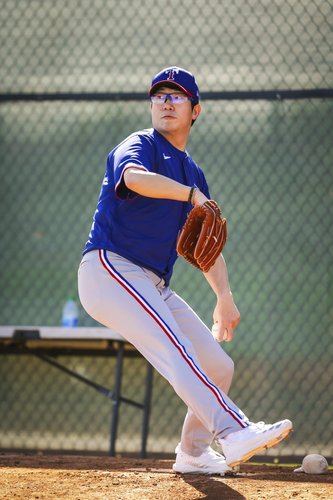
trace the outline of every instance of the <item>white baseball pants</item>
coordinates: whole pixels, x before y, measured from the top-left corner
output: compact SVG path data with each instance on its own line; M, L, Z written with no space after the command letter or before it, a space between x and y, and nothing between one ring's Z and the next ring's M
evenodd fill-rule
M81 303L90 316L105 326L118 332L132 344L172 386L188 408L182 432L181 447L185 453L195 456L199 456L212 441L248 426L248 419L227 395L233 375L233 362L214 339L210 331L186 302L174 292L155 274L110 251L96 250L84 255L78 271L78 284Z

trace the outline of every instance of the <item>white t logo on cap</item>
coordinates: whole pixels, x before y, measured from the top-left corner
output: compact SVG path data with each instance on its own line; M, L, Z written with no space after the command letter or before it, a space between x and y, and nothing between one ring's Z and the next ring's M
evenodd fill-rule
M175 71L177 73L180 71L177 69L170 69L165 72L167 75L169 72L169 77L168 75L167 80L174 80L174 75Z

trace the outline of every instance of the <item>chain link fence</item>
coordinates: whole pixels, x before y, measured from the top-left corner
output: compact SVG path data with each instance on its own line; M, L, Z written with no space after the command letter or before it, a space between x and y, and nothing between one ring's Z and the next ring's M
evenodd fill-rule
M232 343L224 346L236 363L236 371L231 396L253 420L291 418L295 425L294 437L269 454L302 455L310 451L332 456L333 322L333 112L332 7L328 1L220 1L214 0L174 1L71 1L3 0L0 12L1 105L0 110L0 208L1 254L0 325L60 325L62 307L68 295L77 297L76 274L81 252L88 235L109 151L132 131L150 126L149 105L144 97L153 75L172 63L194 71L203 97L203 111L193 129L187 149L207 174L212 196L221 204L228 220L229 239L225 252L233 292L243 318ZM107 451L110 422L110 402L31 357L0 357L0 448L10 448ZM179 436L186 408L163 379L155 374L148 452L172 453ZM172 285L210 326L215 298L201 274L179 259ZM119 451L128 452L138 449L139 418L134 408L122 408L118 446ZM109 385L115 361L73 357L64 361L70 366ZM140 360L125 360L126 397L140 394L140 375L145 366ZM80 326L96 324L80 309ZM282 91L299 92L284 100Z

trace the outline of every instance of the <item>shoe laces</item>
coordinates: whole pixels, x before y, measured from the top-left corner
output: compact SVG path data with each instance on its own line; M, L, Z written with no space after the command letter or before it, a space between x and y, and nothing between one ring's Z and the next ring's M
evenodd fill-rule
M260 429L263 429L267 424L266 425L264 421L261 421L257 422L249 422L250 426L252 426L256 427Z

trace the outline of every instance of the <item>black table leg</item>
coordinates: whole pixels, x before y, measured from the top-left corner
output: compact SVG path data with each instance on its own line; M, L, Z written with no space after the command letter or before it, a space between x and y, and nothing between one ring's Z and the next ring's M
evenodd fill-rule
M115 452L117 435L120 401L121 403L121 389L122 371L123 365L124 347L123 343L119 343L119 348L117 352L116 370L115 377L115 384L112 403L112 415L111 428L110 445L110 449L109 456L115 456Z
M146 455L146 448L148 436L149 428L149 421L151 405L151 401L153 378L153 368L151 364L147 361L147 368L145 390L145 395L143 407L143 421L142 425L141 446L141 450L140 457L145 459Z

